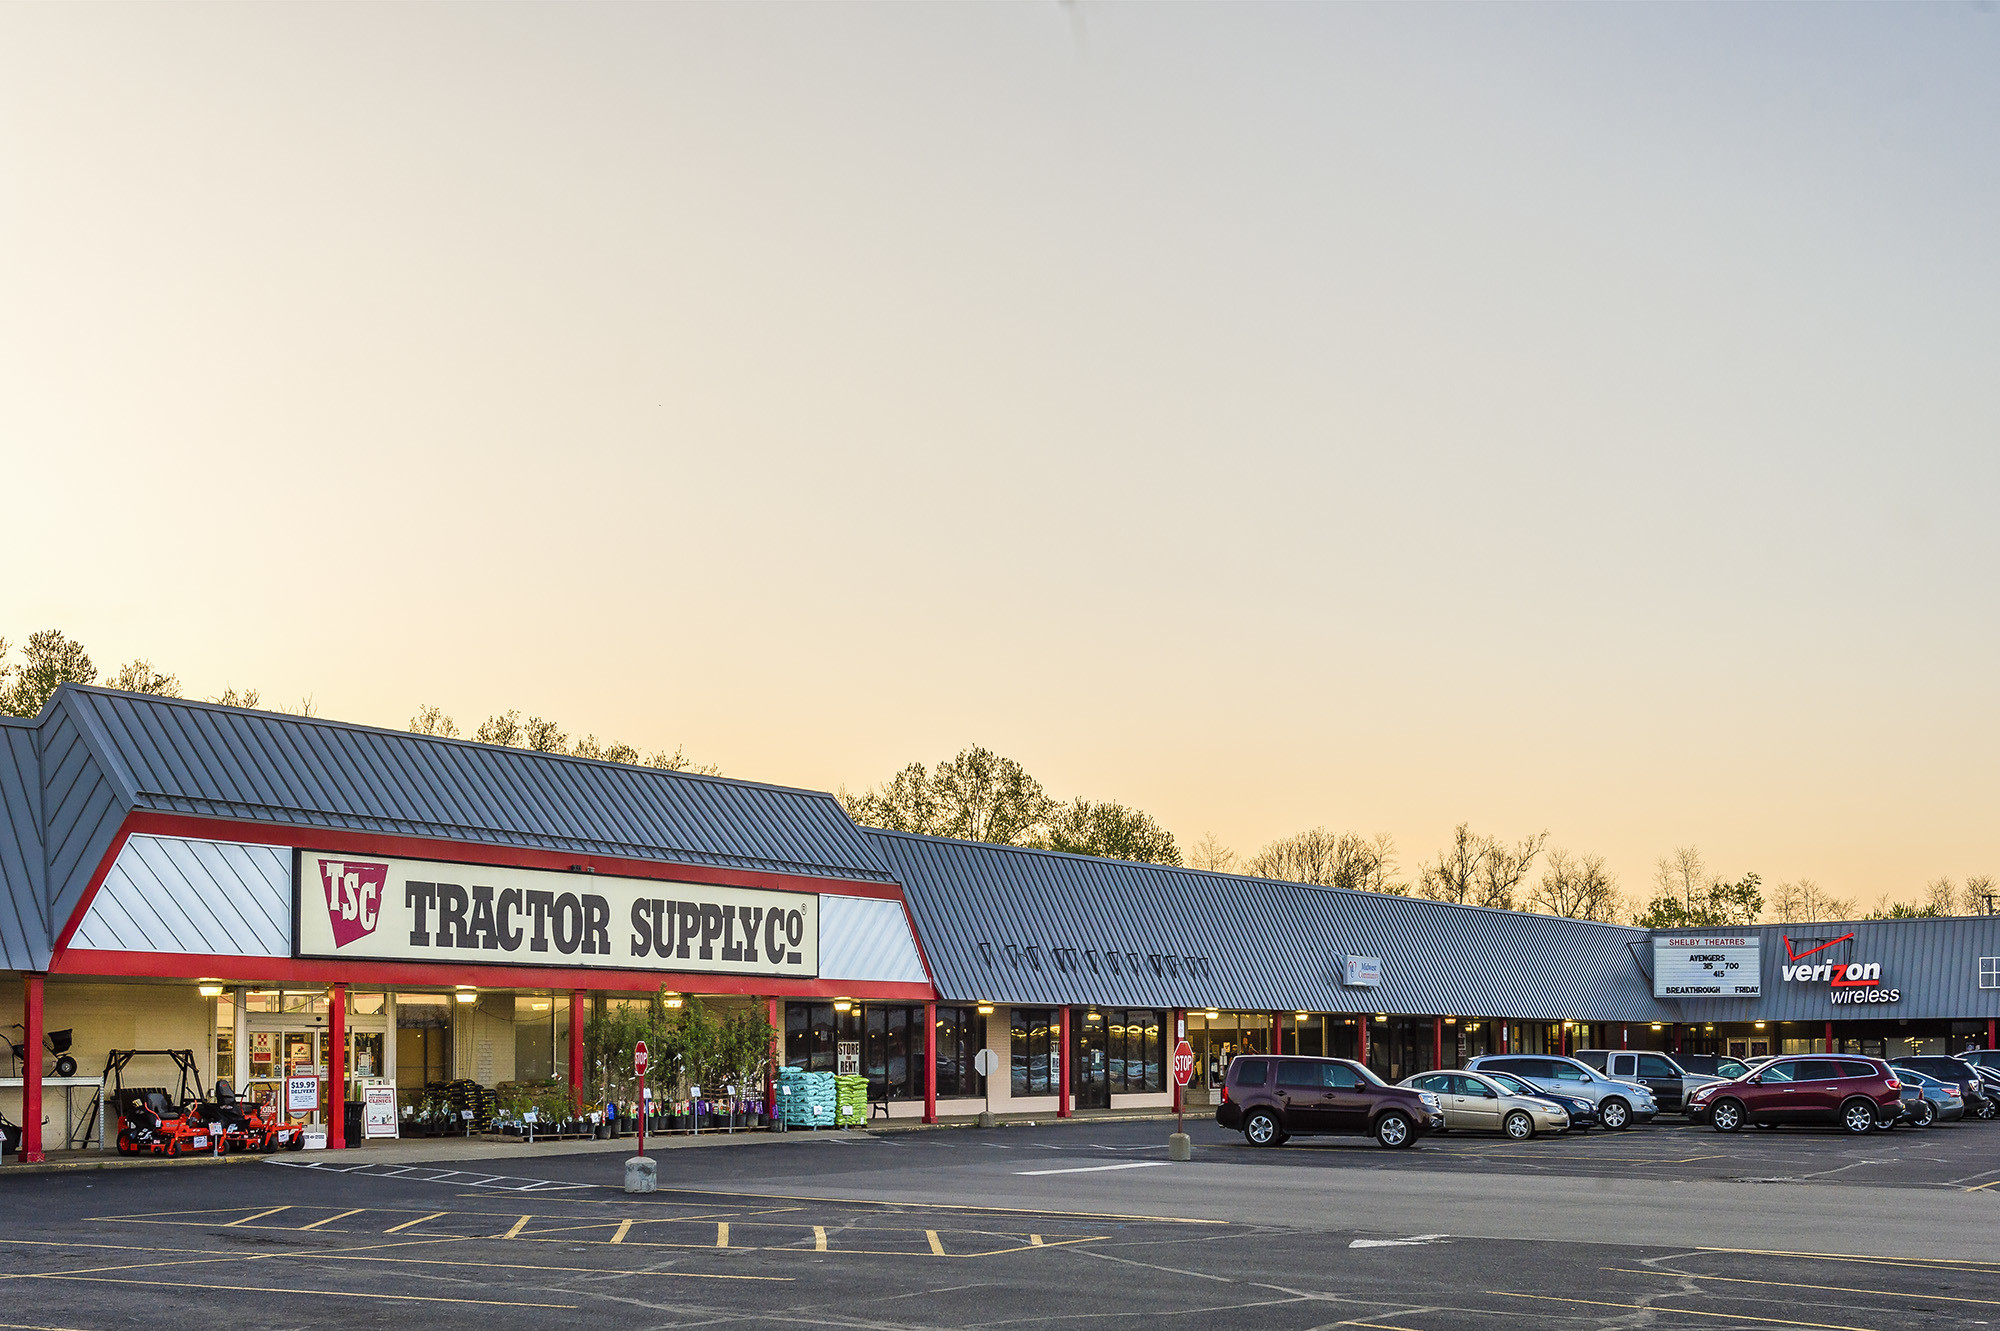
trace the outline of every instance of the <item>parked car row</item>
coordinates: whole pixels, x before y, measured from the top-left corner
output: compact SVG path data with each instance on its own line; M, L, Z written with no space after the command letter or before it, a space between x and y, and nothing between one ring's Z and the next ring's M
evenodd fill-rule
M1370 1135L1385 1147L1403 1148L1436 1131L1496 1132L1514 1140L1599 1126L1615 1131L1650 1122L1667 1110L1724 1132L1798 1124L1837 1125L1853 1134L2000 1115L2000 1053L1980 1050L1967 1057L1913 1056L1891 1063L1871 1057L1825 1054L1773 1057L1749 1063L1712 1056L1673 1057L1650 1051L1583 1050L1576 1057L1512 1054L1476 1056L1464 1068L1417 1073L1392 1086L1359 1061L1284 1055L1241 1055L1229 1063L1216 1122L1258 1147L1279 1146L1295 1135Z

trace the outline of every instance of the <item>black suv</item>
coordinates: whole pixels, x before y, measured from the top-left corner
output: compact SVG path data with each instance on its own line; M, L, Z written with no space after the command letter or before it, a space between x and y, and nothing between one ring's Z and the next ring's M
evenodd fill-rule
M1963 1098L1967 1117L1992 1120L2000 1110L1993 1093L1970 1063L1955 1057L1936 1055L1914 1055L1890 1060L1891 1067L1906 1067L1957 1087Z
M1427 1133L1445 1128L1445 1119L1436 1094L1387 1084L1361 1063L1342 1059L1243 1055L1229 1063L1216 1121L1227 1130L1241 1131L1252 1146L1279 1146L1293 1135L1371 1135L1384 1147L1406 1147Z

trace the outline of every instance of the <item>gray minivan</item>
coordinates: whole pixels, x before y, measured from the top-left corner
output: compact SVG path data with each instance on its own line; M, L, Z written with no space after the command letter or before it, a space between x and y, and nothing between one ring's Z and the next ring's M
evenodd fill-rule
M1613 1079L1572 1058L1547 1055L1485 1055L1472 1059L1466 1066L1469 1071L1501 1071L1548 1090L1589 1099L1596 1105L1599 1122L1607 1129L1621 1130L1635 1123L1647 1123L1658 1114L1658 1104L1652 1092L1643 1083Z

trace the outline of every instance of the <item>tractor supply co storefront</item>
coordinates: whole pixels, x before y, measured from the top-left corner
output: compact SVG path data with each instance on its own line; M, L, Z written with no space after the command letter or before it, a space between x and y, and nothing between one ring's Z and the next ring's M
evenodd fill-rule
M175 1088L178 1074L271 1095L297 1081L335 1142L348 1136L345 1105L387 1099L399 1130L421 1087L566 1082L573 1102L599 1079L583 1062L590 1018L661 1000L760 1014L776 1032L775 1062L864 1077L877 1114L1149 1112L1176 1104L1166 1060L1182 1035L1196 1051L1189 1103L1204 1104L1237 1054L1278 1050L1359 1058L1390 1080L1486 1054L1619 1047L1754 1054L1824 1047L1883 1056L1991 1045L2000 1013L2000 919L1907 920L1676 936L1610 925L855 827L830 795L66 685L33 722L0 717L0 925L0 1024L25 1027L24 1057L0 1083L0 1108L20 1124L23 1156L84 1141L98 1074L135 1049L186 1052L130 1055L124 1082ZM66 1031L78 1074L58 1084L42 1034ZM980 1050L997 1055L994 1076L976 1073Z

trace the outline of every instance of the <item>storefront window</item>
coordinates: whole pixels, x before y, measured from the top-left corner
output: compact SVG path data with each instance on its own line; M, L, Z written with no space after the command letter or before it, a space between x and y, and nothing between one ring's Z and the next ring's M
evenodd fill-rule
M397 1066L394 1076L401 1088L415 1088L448 1080L451 1066L451 998L448 994L397 994L396 1005L397 1037Z
M364 1016L380 1015L384 1013L386 1005L386 994L381 991L359 991L350 989L347 994L349 1015Z
M788 1065L806 1071L837 1072L837 1044L843 1041L858 1041L861 1037L860 1025L861 1011L855 1008L843 1013L836 1012L831 1003L789 1003L786 1008L785 1057Z
M1060 1072L1053 1059L1060 1036L1060 1027L1053 1009L1013 1008L1011 1012L1011 1094L1016 1097L1057 1094Z
M330 1007L328 993L324 990L297 991L287 990L282 993L279 1010L286 1013L328 1014Z
M514 1002L515 1044L515 1081L548 1080L556 1071L555 1053L554 1002L549 995L516 995Z
M254 1013L273 1013L279 1011L280 993L275 990L249 990L244 993L246 1011Z
M938 1063L938 1093L940 1097L978 1096L985 1092L980 1080L973 1068L973 1058L982 1046L981 1022L974 1008L941 1005L937 1010L938 1017L935 1044Z
M1112 1093L1161 1092L1165 1084L1163 1037L1165 1014L1158 1010L1112 1009L1106 1012L1106 1030L1109 1088Z

